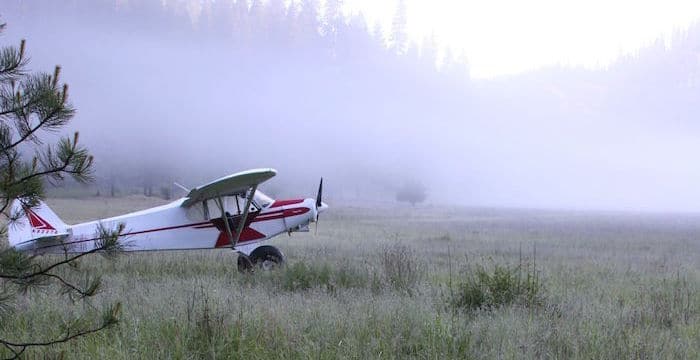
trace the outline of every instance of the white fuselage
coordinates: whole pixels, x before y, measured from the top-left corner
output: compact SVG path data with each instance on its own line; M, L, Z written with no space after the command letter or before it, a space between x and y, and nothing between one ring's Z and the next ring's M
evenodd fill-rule
M33 250L40 252L80 252L92 250L99 238L98 228L115 229L121 224L125 225L119 238L126 251L205 249L224 247L231 247L231 238L224 229L220 210L204 203L197 206L181 207L185 197L165 205L110 218L73 225L67 227L68 236L51 244L46 244ZM235 250L248 254L256 247L258 243L285 232L308 230L308 223L316 220L317 212L314 199L278 200L264 205L257 205L250 213ZM224 211L240 215L240 206L233 200L224 205Z

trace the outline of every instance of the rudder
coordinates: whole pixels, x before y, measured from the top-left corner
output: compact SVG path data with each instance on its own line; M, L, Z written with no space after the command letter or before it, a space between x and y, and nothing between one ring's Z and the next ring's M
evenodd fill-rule
M28 208L21 200L17 199L13 202L10 213L19 215L17 220L8 225L8 239L11 246L16 247L30 240L46 237L54 237L67 234L68 226L59 218L57 214L50 209L47 204L41 201L34 208Z

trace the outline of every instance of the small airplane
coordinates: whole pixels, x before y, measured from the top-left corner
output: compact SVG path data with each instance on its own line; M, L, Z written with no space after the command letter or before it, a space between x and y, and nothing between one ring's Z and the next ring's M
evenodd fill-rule
M283 233L308 232L310 222L316 222L320 213L329 207L322 201L323 178L320 182L316 198L277 200L272 199L257 189L259 185L276 175L276 169L254 169L226 176L190 190L186 196L168 204L119 216L67 226L43 201L31 209L19 198L12 203L12 214L25 214L9 225L8 236L10 245L19 251L41 254L47 253L84 252L95 248L99 237L99 228L116 228L123 223L123 230L118 236L126 251L182 250L197 249L230 248L238 253L237 267L239 271L250 271L256 266L267 270L285 262L284 254L278 248L261 243Z

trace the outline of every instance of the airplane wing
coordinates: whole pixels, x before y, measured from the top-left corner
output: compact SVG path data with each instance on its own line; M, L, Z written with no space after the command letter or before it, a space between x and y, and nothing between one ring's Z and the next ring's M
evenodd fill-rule
M210 199L224 196L241 195L245 194L249 189L268 180L276 175L276 170L269 168L265 169L254 169L241 172L226 176L195 188L190 191L186 199L181 206L188 207L199 202Z
M239 239L245 224L248 214L250 208L250 204L258 185L276 175L276 170L268 168L269 169L255 169L241 172L221 178L191 190L181 205L187 207L202 201L210 199L215 199L217 204L220 208L222 219L225 225L227 235L231 242L231 248L234 249ZM246 198L246 204L243 209L243 212L235 233L232 230L226 217L223 205L222 197L236 195L244 195L250 190Z

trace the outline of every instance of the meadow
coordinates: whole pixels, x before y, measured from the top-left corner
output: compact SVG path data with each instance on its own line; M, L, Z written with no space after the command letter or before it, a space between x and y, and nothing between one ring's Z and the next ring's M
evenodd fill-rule
M58 288L48 288L19 297L18 312L0 324L0 331L5 338L24 339L57 335L62 320L120 300L122 304L121 322L112 329L58 346L28 352L29 357L63 357L73 359L133 359L137 358L220 359L334 359L338 358L437 359L449 358L486 359L545 358L557 359L613 359L700 358L700 215L676 214L646 214L532 210L383 205L372 208L333 205L323 215L317 232L280 236L269 242L284 251L288 261L286 268L271 272L237 273L235 254L228 250L128 253L112 261L96 256L81 261L81 268L103 274L104 291L88 304L75 304L57 295ZM158 204L164 201L142 197L98 198L47 200L50 205L68 223L109 216Z

